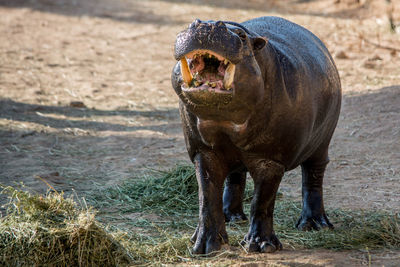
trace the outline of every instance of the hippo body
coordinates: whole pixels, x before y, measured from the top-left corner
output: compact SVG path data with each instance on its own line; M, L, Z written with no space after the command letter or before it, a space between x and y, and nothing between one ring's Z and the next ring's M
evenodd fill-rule
M199 186L199 223L192 239L195 243L193 253L203 254L218 250L228 239L225 228L225 221L246 219L242 203L247 171L254 181L254 194L251 207L249 232L243 240L250 251L271 252L281 249L281 245L273 230L273 213L276 194L284 172L301 165L303 206L296 228L302 230L318 229L322 227L334 228L325 214L322 192L323 175L328 161L328 147L339 117L341 101L341 88L339 76L332 58L323 43L313 34L299 25L278 17L261 17L241 23L196 20L184 31L179 34L175 45L175 57L178 61L172 72L172 85L180 99L180 111L188 153L196 168L196 174Z

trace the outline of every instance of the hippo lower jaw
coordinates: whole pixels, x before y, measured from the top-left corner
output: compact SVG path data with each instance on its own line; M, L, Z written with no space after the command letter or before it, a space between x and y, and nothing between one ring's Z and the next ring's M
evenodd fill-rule
M184 82L181 89L185 92L209 92L221 94L232 94L233 84L236 66L227 59L216 53L210 50L201 49L192 51L180 59L181 65L181 71Z

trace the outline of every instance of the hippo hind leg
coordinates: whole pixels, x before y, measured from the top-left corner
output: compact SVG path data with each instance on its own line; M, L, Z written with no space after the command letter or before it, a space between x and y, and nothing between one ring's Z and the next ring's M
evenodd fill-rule
M240 221L247 220L247 218L243 211L243 200L245 188L246 180L246 173L245 169L240 171L231 172L227 177L224 190L223 197L223 209L225 217L225 222L236 221Z
M303 200L302 205L302 211L301 216L296 225L299 230L307 231L312 230L318 230L321 228L327 228L334 229L333 225L329 221L325 212L323 200L323 179L326 166L329 161L326 150L324 157L320 157L319 160L308 160L301 165L302 171L302 196Z

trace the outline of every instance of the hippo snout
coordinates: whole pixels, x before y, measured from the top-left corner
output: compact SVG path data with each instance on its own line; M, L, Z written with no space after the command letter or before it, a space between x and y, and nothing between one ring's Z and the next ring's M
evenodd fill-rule
M183 94L194 103L200 105L213 103L217 105L230 102L233 93L236 64L241 61L243 44L237 34L230 30L223 21L202 21L196 18L189 26L189 27L178 35L175 45L175 58L180 61L180 68L184 84L182 88Z
M174 56L176 60L180 60L187 54L196 50L209 50L232 62L232 63L237 64L242 58L241 52L242 48L242 44L240 38L235 33L231 32L223 21L203 21L196 19L191 23L187 29L178 34L175 44L175 51Z

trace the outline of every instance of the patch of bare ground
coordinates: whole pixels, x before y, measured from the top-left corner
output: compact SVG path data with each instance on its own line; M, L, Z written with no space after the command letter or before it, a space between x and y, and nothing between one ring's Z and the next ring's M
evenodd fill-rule
M389 14L395 23L400 23L400 7L398 2L376 1L268 1L172 1L99 0L75 1L53 0L21 1L0 1L0 184L11 184L23 181L28 188L42 192L48 188L37 176L41 177L59 190L69 191L75 189L80 196L90 193L91 188L120 182L138 172L145 172L147 168L167 168L181 161L188 161L181 132L176 97L170 85L170 72L175 63L172 54L175 35L195 18L241 21L263 15L282 16L308 28L323 40L334 57L340 73L344 92L342 113L331 148L329 165L325 182L326 206L400 211L400 69L400 34L390 31ZM337 252L318 250L288 250L272 255L251 255L251 260L239 263L245 266L263 266L270 264L281 266L349 266L368 265L371 260L374 265L396 266L400 264L399 253L390 251L376 252L359 251ZM282 193L300 198L300 173L296 170L286 175L281 187Z

